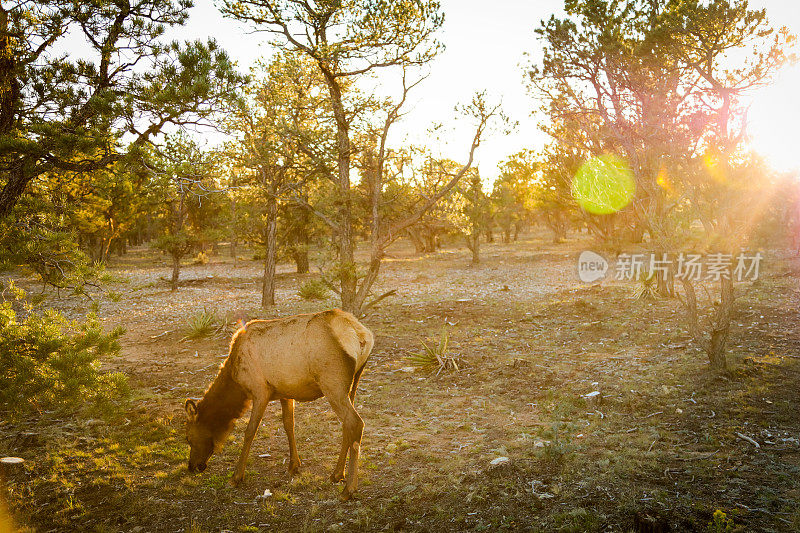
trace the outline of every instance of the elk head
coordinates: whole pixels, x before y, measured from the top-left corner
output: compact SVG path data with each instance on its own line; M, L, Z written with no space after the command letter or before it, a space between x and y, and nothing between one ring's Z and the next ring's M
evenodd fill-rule
M188 466L189 471L193 472L197 471L202 472L206 469L208 460L215 450L215 446L212 431L204 424L199 421L197 405L194 399L187 399L184 406L187 416L186 435L186 439L190 447L190 452Z

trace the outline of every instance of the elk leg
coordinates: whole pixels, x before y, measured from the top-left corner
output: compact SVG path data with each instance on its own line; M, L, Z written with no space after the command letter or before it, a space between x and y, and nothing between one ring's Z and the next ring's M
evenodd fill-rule
M335 396L328 396L329 401L333 409L342 422L343 430L343 447L350 452L349 462L347 470L347 479L345 487L341 495L341 499L345 501L350 499L357 488L357 473L360 448L360 442L362 437L364 425L363 421L356 411L347 394L339 394ZM337 472L333 472L335 477Z
M289 470L290 475L295 475L299 470L301 463L297 450L294 429L294 411L295 401L292 399L281 399L283 423L285 431L288 439L290 455Z
M245 433L243 445L239 459L233 476L230 483L234 486L238 486L244 478L246 463L252 443L265 411L268 402L269 396L261 398L256 398L253 403L251 414Z
M333 483L337 483L344 479L344 473L347 455L349 448L349 444L347 439L343 432L342 444L339 457L335 468L330 478ZM355 398L357 387L363 370L363 366L355 375L349 394L351 404L355 405Z
M344 479L344 472L348 449L349 449L349 444L343 430L342 444L338 460L335 468L333 472L330 477L331 482L336 483Z

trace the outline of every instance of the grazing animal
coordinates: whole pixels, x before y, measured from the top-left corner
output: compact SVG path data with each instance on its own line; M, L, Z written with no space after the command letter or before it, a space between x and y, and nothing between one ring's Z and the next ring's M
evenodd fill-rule
M184 404L188 419L186 437L190 446L189 471L204 471L212 454L219 451L233 428L236 419L240 418L252 403L252 409L241 452L231 483L236 486L243 480L250 447L268 403L277 399L281 401L284 427L288 438L290 452L289 473L296 473L301 464L297 451L294 433L294 400L304 402L326 397L343 426L343 440L340 454L331 478L334 483L343 480L348 451L349 455L346 484L341 496L343 500L349 499L357 488L357 467L364 424L353 405L357 386L374 343L373 334L350 313L336 309L318 313L306 314L273 320L252 320L234 334L229 355L222 365L216 378L199 401L188 398Z

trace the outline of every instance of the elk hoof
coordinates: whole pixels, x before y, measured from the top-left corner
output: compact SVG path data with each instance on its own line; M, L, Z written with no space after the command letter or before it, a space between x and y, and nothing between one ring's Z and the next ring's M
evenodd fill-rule
M244 476L242 475L234 475L230 480L230 484L234 487L238 487L242 483Z
M292 463L290 462L288 469L290 476L294 476L299 473L300 469L301 463Z
M348 501L352 499L353 495L346 487L341 493L340 496L340 501L344 502Z
M344 479L344 473L335 472L331 474L330 479L332 483L338 483Z

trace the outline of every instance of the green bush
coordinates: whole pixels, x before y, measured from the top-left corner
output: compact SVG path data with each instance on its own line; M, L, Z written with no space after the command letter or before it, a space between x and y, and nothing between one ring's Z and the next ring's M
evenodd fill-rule
M69 321L56 311L49 309L40 314L24 301L24 293L11 287L18 310L22 306L26 317L20 319L11 302L4 299L0 305L0 409L10 413L10 418L17 418L33 410L82 407L88 404L99 403L127 394L128 390L126 376L120 373L104 373L99 370L100 359L105 356L118 354L120 346L118 340L125 330L119 327L105 334L95 316L90 314L84 322Z
M325 300L329 295L329 289L322 280L312 279L305 282L300 288L298 293L304 300Z

